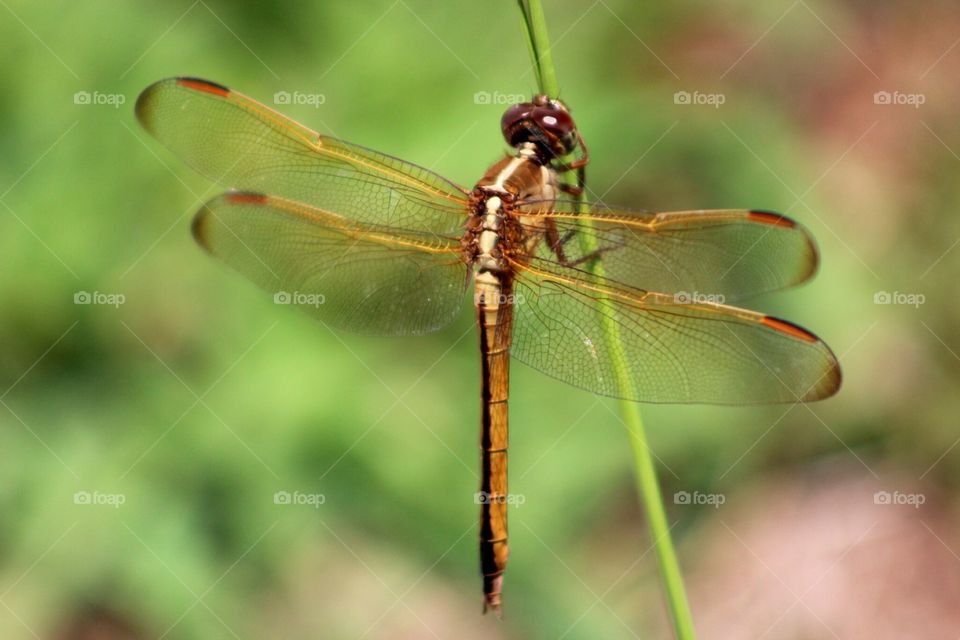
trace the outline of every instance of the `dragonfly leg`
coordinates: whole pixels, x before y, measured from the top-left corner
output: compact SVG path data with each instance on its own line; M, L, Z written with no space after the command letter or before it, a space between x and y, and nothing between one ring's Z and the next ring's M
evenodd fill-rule
M563 183L557 185L557 188L561 191L575 198L579 198L583 194L584 190L581 179L578 176L578 185L567 184Z
M558 261L566 266L569 261L565 254L563 247L575 236L576 231L572 229L569 230L561 237L553 219L547 218L545 224L546 237L547 243L551 250L557 257Z
M575 198L579 198L585 190L586 183L585 168L589 161L589 152L580 132L576 132L578 144L581 151L581 156L568 163L554 163L554 169L560 173L571 171L577 171L577 185L565 184L558 185L559 189Z
M598 258L606 251L618 248L617 246L599 248L587 254L576 259L572 259L566 255L564 248L576 235L576 229L569 229L561 236L553 219L548 218L545 223L546 229L546 237L548 245L560 264L565 267L572 268L584 263L590 262Z

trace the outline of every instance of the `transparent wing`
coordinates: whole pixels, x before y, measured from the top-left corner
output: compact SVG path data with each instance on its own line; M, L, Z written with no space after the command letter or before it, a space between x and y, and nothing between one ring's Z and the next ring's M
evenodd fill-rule
M466 192L462 188L423 168L371 150L319 134L245 96L214 83L190 78L172 78L152 84L137 99L136 114L145 129L199 172L229 188L267 193L304 203L364 223L442 234L458 231L468 213Z
M544 272L600 284L590 270L592 252L598 248L606 280L617 285L678 296L679 301L703 301L723 303L798 284L810 278L816 271L818 256L813 239L805 229L789 218L770 212L743 210L719 210L655 213L619 211L588 204L582 213L577 213L576 202L557 202L552 213L526 217L524 223L534 231L545 231L552 226L551 237L540 243L530 259L531 267Z
M298 202L251 192L231 192L214 198L199 211L193 222L194 236L203 247L272 294L276 303L297 306L328 324L353 332L383 335L419 334L435 330L449 323L462 308L469 272L461 257L457 238L441 239L432 234L385 230L382 226L370 226Z
M514 284L515 302L514 338L511 353L516 359L560 380L598 394L645 402L730 404L809 401L829 397L840 387L840 368L830 349L814 335L785 321L733 307L713 304L677 304L672 296L597 287L578 280L568 280L518 267L518 276ZM618 361L624 365L625 385L618 383Z

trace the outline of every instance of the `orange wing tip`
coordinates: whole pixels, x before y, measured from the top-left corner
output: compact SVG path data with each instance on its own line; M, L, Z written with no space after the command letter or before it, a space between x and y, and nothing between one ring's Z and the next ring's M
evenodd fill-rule
M134 109L136 117L145 129L152 132L150 110L157 91L161 90L172 82L188 89L202 92L225 98L231 93L228 88L213 82L191 77L180 77L171 79L165 79L148 86L138 97Z
M191 225L191 232L196 242L207 251L211 251L209 240L210 227L209 218L211 213L208 206L204 205L195 216ZM239 205L262 205L268 202L269 196L261 193L234 191L219 196L217 200L221 199L228 204Z
M226 97L230 94L230 90L226 87L222 85L202 79L190 77L180 77L176 79L177 84L183 87L224 97Z
M266 204L270 198L265 194L254 192L237 192L231 192L224 195L224 199L227 203L240 205L247 204L254 204L259 205Z
M840 366L835 356L829 348L819 340L817 336L799 326L787 321L770 316L765 316L762 320L762 324L781 333L798 339L808 343L819 343L826 352L825 365L823 372L799 401L806 402L816 401L828 398L836 394L842 385L842 374Z
M839 390L842 384L842 372L839 363L833 360L832 365L828 371L822 375L817 384L812 387L803 399L804 402L808 402L826 399L836 394Z
M787 321L770 316L764 316L762 323L766 326L779 332L810 343L814 343L819 342L819 338L815 335L797 325Z
M795 228L798 224L790 218L781 214L775 212L763 210L750 210L747 215L748 219L759 223L790 228Z

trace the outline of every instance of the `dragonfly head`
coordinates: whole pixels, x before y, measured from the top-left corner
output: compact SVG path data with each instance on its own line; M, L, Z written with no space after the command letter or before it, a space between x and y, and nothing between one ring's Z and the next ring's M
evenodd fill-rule
M501 120L501 129L505 139L510 146L517 147L525 143L533 143L547 160L563 157L576 149L579 139L574 121L567 107L559 99L551 99L545 95L536 95L531 102L518 103L507 109Z

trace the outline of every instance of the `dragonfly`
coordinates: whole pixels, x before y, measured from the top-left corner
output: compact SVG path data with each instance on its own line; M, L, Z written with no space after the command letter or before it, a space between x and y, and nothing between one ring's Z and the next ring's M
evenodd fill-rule
M540 95L506 109L500 129L511 151L491 166L471 190L420 166L312 130L243 94L206 80L182 77L162 80L145 89L136 102L136 116L146 130L194 169L228 189L201 206L192 223L192 234L201 247L274 295L279 294L329 326L367 335L418 335L442 329L462 312L471 293L479 339L481 372L480 489L480 563L485 608L500 612L508 554L507 507L511 503L507 482L509 372L511 357L563 382L599 395L653 403L797 403L825 399L838 391L842 375L835 355L816 335L789 321L727 303L806 282L816 272L819 254L810 232L789 217L764 210L733 209L663 212L619 209L582 201L587 150L569 109L562 101Z

